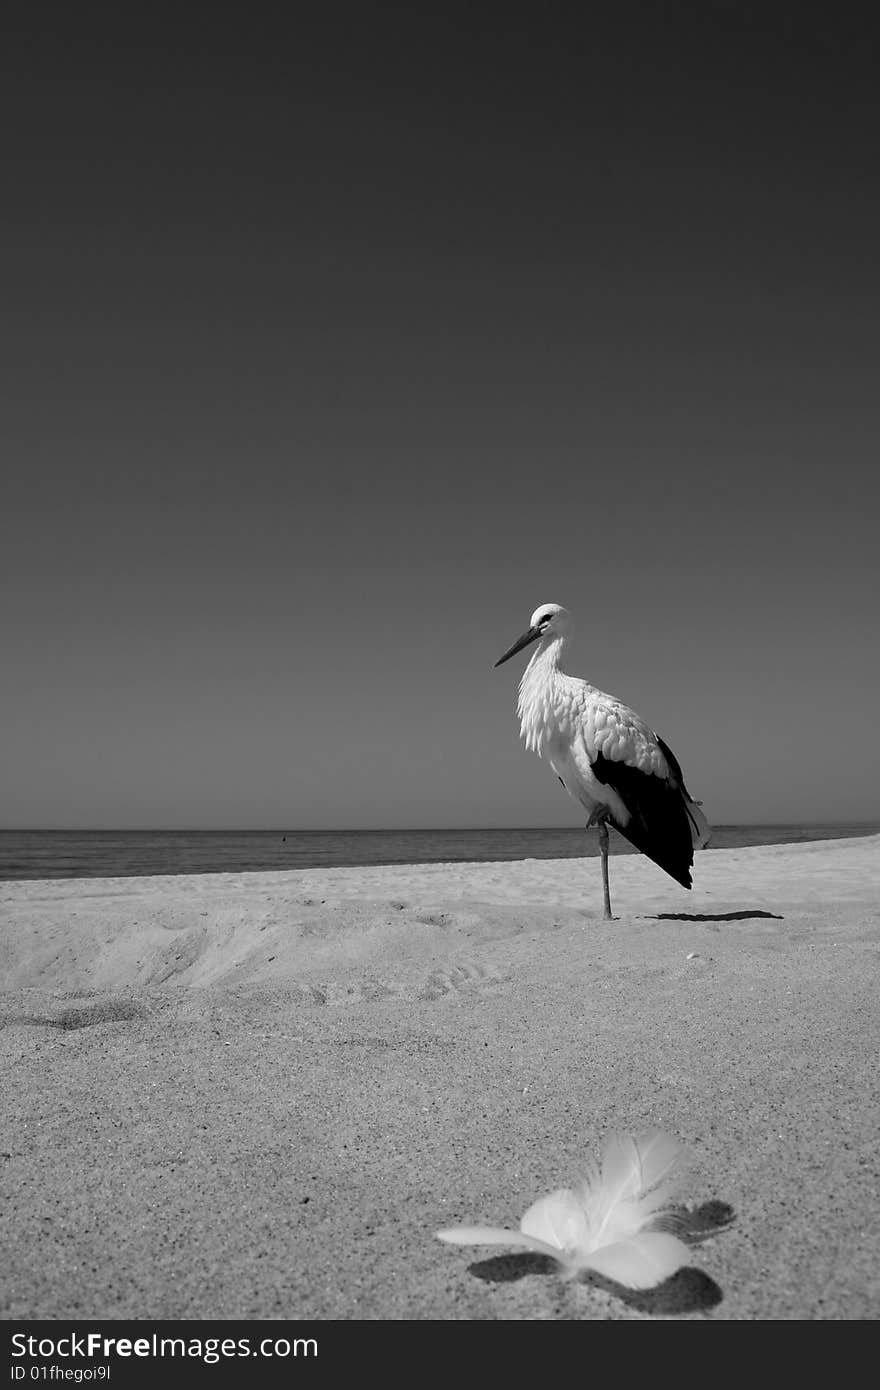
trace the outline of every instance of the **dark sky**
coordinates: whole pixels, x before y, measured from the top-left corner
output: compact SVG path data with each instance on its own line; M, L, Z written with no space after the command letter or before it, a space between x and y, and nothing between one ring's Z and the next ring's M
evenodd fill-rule
M565 603L579 620L569 668L634 705L670 742L715 822L876 819L880 475L880 91L876 37L838 6L819 18L798 7L646 4L554 10L369 6L182 11L20 7L0 42L3 105L2 636L0 825L317 827L578 824L579 811L517 737L516 684L523 659L492 669L541 601Z

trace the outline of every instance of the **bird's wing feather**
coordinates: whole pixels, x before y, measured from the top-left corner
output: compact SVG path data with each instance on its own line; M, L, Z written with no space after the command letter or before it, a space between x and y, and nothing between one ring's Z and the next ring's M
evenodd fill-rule
M710 832L704 816L686 789L680 764L671 749L633 710L601 692L593 691L589 697L583 696L585 745L595 780L613 789L626 807L629 819L613 819L618 831L681 884L690 889L694 848L707 844Z
M682 1147L674 1138L660 1131L653 1131L640 1136L612 1135L606 1143L602 1160L601 1173L586 1182L583 1188L585 1203L590 1212L590 1224L605 1245L633 1236L668 1205L674 1186L672 1176L683 1155Z
M612 696L579 682L580 688L572 692L572 702L575 724L581 733L590 762L599 754L610 761L621 762L646 773L668 776L669 770L664 750L652 731L636 712Z
M614 818L614 824L621 834L686 888L690 888L694 841L686 800L677 784L652 773L646 773L626 763L607 758L599 752L590 766L598 782L613 787L629 812L629 820L623 823Z
M560 1254L559 1248L526 1233L509 1229L478 1226L455 1226L437 1232L437 1237L447 1243L459 1245L502 1245L528 1249L558 1259Z
M639 1185L641 1193L646 1193L668 1183L673 1170L680 1165L684 1151L680 1143L670 1135L662 1131L656 1130L640 1136L634 1141L638 1152L641 1171Z
M564 1250L583 1243L588 1234L584 1205L571 1189L559 1189L533 1203L523 1215L520 1225L524 1233L543 1242L557 1250Z
M689 1248L674 1236L658 1232L643 1232L618 1243L602 1247L592 1253L581 1262L581 1267L591 1269L620 1284L635 1289L649 1288L663 1281L690 1261Z

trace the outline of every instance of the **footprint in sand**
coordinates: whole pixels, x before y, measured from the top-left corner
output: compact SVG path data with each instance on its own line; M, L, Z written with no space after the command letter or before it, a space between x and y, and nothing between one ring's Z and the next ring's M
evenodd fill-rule
M450 963L444 967L433 970L417 996L420 1000L431 1001L437 1000L451 993L467 991L476 988L485 988L501 983L502 976L471 960L464 960Z
M333 1007L379 1001L393 997L394 991L380 980L372 979L355 980L323 981L318 984L305 987L302 996L304 1002Z

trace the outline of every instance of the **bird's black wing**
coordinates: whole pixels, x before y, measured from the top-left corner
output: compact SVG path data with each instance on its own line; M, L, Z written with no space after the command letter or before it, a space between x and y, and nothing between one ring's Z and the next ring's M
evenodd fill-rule
M692 829L695 824L687 806L691 799L684 786L680 765L666 744L657 738L668 764L668 777L643 771L623 761L606 758L600 751L590 765L597 779L617 792L630 814L630 820L623 826L613 819L614 827L637 848L683 886L690 889L694 841Z

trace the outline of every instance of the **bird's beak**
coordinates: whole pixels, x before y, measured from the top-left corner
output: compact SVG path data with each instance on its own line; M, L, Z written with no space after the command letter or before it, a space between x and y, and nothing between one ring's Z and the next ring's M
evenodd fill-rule
M494 664L496 668L505 662L525 647L537 639L541 634L541 630L537 627L530 627L526 632L522 634L506 653Z

